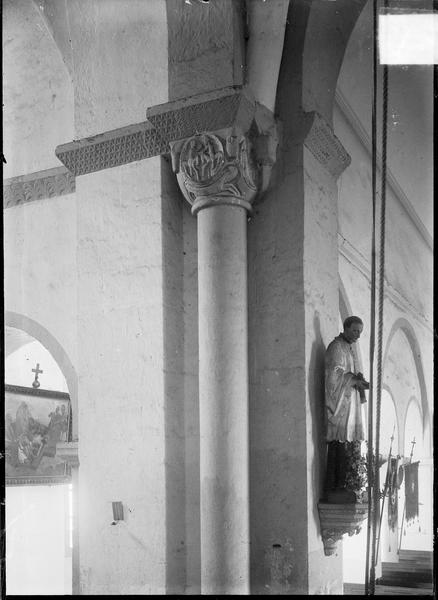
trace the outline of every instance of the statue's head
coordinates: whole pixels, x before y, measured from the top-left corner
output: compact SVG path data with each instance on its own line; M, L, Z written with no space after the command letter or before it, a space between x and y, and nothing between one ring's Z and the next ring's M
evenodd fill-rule
M361 334L363 330L363 320L356 316L348 316L344 321L343 325L344 331L343 333L345 338L351 343L355 342L359 339Z

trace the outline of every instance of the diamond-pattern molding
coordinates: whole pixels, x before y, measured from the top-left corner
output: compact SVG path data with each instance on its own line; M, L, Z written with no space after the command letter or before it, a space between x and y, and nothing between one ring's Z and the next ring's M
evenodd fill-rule
M55 153L61 162L76 176L114 167L170 152L169 142L207 131L216 131L237 124L243 132L248 131L254 118L255 104L245 91L227 88L221 91L205 94L152 107L147 110L147 121L111 131L91 137L58 146Z
M254 104L241 92L229 94L195 103L195 98L189 103L185 101L178 101L150 108L147 112L147 118L166 140L170 142L189 137L200 133L211 132L230 127L234 124L238 124L245 133L250 128L254 114Z
M161 154L167 151L167 145L157 131L149 123L145 122L132 126L122 128L89 138L66 144L57 147L55 153L61 162L73 173L77 176L125 164Z
M320 163L337 179L345 169L351 162L351 158L339 140L334 134L331 128L326 122L318 113L314 112L312 124L304 142L306 146Z

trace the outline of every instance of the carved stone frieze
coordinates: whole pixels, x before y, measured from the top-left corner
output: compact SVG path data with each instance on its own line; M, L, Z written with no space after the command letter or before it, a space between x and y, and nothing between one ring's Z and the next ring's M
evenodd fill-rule
M101 170L118 166L168 152L168 144L162 137L158 131L147 122L138 124L114 130L88 138L61 145L56 148L55 153L59 160L73 173L77 176Z
M364 503L339 504L335 504L320 502L318 505L320 520L321 534L323 542L325 555L330 556L336 552L337 544L344 534L348 533L350 537L360 532L362 522L368 517L368 504Z
M204 132L215 131L233 126L237 124L244 132L248 131L254 118L256 107L255 101L251 97L246 89L225 88L224 90L203 94L147 108L147 119L168 143Z
M331 128L327 123L317 112L309 113L312 122L304 141L305 146L309 149L322 166L330 172L336 180L351 162L351 158L333 132Z
M254 115L255 105L246 92L240 89L226 88L222 90L147 108L147 121L114 130L58 146L55 151L56 156L75 175L81 175L168 153L170 149L169 142L190 136L196 133L228 127L237 120L245 127L249 128Z
M246 88L224 88L224 89L147 108L147 121L58 146L55 153L59 160L76 176L98 171L170 152L171 146L175 141L187 139L203 133L215 132L237 127L241 133L246 134L251 130L257 132L257 139L253 141L257 151L257 161L263 174L263 181L267 183L274 160L277 142L275 122L270 111L255 102Z
M75 177L69 170L64 167L56 167L56 168L38 172L5 180L3 191L3 207L8 208L37 200L75 193Z
M226 204L240 205L249 210L258 188L259 175L251 143L248 137L231 130L226 130L222 136L211 133L205 133L193 136L184 141L171 144L173 163L182 192L192 207L192 213L195 214L202 208L213 205Z

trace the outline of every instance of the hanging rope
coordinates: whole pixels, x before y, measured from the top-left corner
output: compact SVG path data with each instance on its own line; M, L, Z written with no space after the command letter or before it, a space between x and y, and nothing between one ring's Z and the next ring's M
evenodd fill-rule
M382 151L381 192L380 244L379 282L378 287L379 294L378 311L378 338L377 361L377 384L376 413L375 440L375 456L374 504L376 514L378 511L380 496L380 470L379 466L380 448L381 399L382 383L382 359L383 337L383 317L384 295L385 239L386 211L386 178L387 118L388 96L388 68L386 64L383 67L383 82ZM377 536L377 519L375 513L373 521L373 553L372 566L377 564L376 544Z
M379 471L382 369L383 327L385 253L386 207L387 141L388 85L388 66L383 64L383 73L382 90L383 96L382 119L382 158L381 181L380 225L378 303L378 321L376 405L375 410L376 421L374 431L373 422L374 404L373 399L375 324L376 283L376 206L377 154L376 150L377 144L376 110L377 106L377 0L373 1L373 28L374 32L373 51L373 97L372 120L372 162L373 176L372 185L373 207L371 285L371 324L370 347L370 383L368 437L368 517L365 591L365 595L375 595L375 567L377 563L377 523L379 519L380 495L380 475ZM384 0L384 7L387 8L387 0Z
M374 356L375 332L375 267L376 263L375 240L376 218L376 165L377 161L376 154L376 117L377 95L377 0L373 0L373 37L372 52L373 72L372 95L372 229L371 252L371 300L370 323L370 341L369 354L370 384L368 402L368 448L367 459L368 503L367 536L365 579L365 595L369 595L370 591L370 570L369 565L372 530L373 514L373 480L372 471L373 449L373 422Z

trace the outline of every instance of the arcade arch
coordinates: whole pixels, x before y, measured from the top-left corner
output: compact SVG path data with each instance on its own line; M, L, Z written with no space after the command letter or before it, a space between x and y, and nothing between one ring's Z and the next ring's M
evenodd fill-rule
M49 484L36 473L32 481L6 480L6 525L8 530L6 585L8 594L71 594L73 577L73 554L77 552L77 548L73 549L73 481L59 481ZM40 390L46 390L50 393L66 393L69 389L66 376L75 384L75 374L67 355L49 332L35 321L21 315L8 312L5 329L5 362L6 404L7 409L14 405L8 403L8 397L30 388L34 375L39 375ZM68 441L68 432L60 441Z
M10 311L5 311L5 318L4 320L5 328L11 332L9 338L14 346L6 347L6 357L9 351L15 350L22 345L36 340L41 343L54 359L65 378L71 400L72 412L72 437L75 441L78 437L78 390L77 375L73 365L69 357L63 348L52 334L44 327L36 321L24 315ZM12 336L12 330L16 331Z
M425 454L431 457L430 418L426 385L421 352L417 337L413 328L405 317L396 319L390 330L386 344L383 358L384 380L394 391L401 410L399 414L403 414L403 419L400 423L407 423L409 405L414 397L417 401L421 422L421 438ZM405 439L406 425L404 425L400 442L400 448L405 448Z

